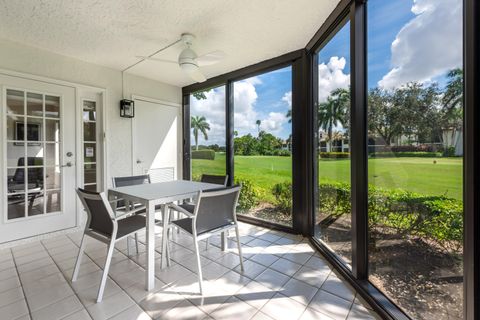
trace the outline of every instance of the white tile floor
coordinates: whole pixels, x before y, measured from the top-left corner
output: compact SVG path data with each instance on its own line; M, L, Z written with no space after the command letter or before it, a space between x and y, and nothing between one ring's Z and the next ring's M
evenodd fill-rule
M171 247L172 255L172 266L163 270L159 269L159 252L156 265L156 287L151 293L144 290L145 269L145 245L141 245L139 254L134 254L129 258L126 254L126 241L119 242L112 263L103 301L99 304L95 301L106 253L106 245L89 238L78 280L74 283L70 282L81 233L68 234L0 251L0 319L76 319L118 319L132 320L155 319L371 319L379 318L370 308L362 304L352 289L332 271L327 262L301 237L241 223L241 240L245 258L245 272L241 273L238 256L231 237L228 252L221 251L219 238L212 238L208 250L201 244L204 279L204 295L199 297L194 255L190 238L175 234ZM157 248L160 248L160 238L157 238ZM143 244L144 234L140 238Z

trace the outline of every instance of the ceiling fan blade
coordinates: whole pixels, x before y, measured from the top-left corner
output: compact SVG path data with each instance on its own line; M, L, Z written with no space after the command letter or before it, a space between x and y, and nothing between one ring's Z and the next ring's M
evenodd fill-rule
M143 59L143 60L147 60L159 62L170 63L177 64L177 62L175 61L161 59L152 57L142 56L136 56L136 58Z
M203 82L207 80L205 76L201 73L201 72L197 67L197 69L187 73L192 79L199 83Z
M196 60L199 66L203 66L212 65L217 63L226 57L226 55L223 51L219 50L218 50L200 56L196 58Z

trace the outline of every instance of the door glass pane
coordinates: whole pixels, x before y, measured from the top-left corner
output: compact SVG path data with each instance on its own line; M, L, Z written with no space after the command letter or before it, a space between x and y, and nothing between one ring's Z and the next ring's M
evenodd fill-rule
M7 147L7 166L9 167L24 166L25 164L24 158L25 154L25 145L22 141L21 143L15 142L8 142L6 143Z
M35 93L29 93L31 92L27 93L27 115L43 117L43 95Z
M25 217L25 194L13 194L7 196L8 206L7 210L8 210L7 216L9 220L14 219L21 218Z
M96 141L96 123L94 122L84 122L84 141Z
M202 174L226 175L226 163L225 150L226 142L225 138L226 134L225 117L225 86L221 86L202 92L195 93L190 96L190 107L191 119L190 123L191 129L191 169L192 179L197 181L200 180Z
M46 95L45 98L45 115L46 117L55 118L59 118L60 116L60 98L58 97Z
M9 114L6 118L7 122L6 126L7 128L7 140L23 140L24 138L24 132L23 134L25 120L24 116L21 116Z
M96 144L94 143L85 143L84 146L84 162L87 163L92 162L96 162Z
M27 124L26 137L27 141L42 141L43 139L42 133L43 129L43 119L41 118L33 118L27 117ZM31 145L30 142L29 145Z
M61 211L61 192L59 191L48 191L47 190L45 199L46 203L46 213L57 212Z
M46 125L45 132L45 136L46 134L45 140L48 141L55 142L59 142L60 140L60 121L58 120L54 120L46 119L45 122L45 127Z
M21 193L25 192L26 177L25 172L25 168L9 168L7 169L8 179L7 187L8 189L8 193Z
M368 24L368 154L369 276L369 280L405 311L413 319L462 319L463 315L463 142L463 61L462 24L463 0L438 1L370 0L367 2L369 15Z
M292 158L291 154L292 146L291 104L292 92L292 68L289 66L284 68L263 74L234 83L234 149L235 183L243 184L239 204L239 212L253 217L288 226L292 226Z
M32 192L36 191L43 190L44 185L43 168L44 167L37 167L33 168L29 167L27 170L28 174L28 192Z
M25 114L24 107L25 109L24 98L24 92L15 90L8 89L7 92L7 114L14 114L21 115Z
M43 192L29 192L27 197L28 203L28 216L32 216L42 214L44 213L44 196Z
M95 183L96 181L96 165L94 164L85 164L84 167L84 182L85 184L90 183Z
M61 168L59 167L47 167L46 170L46 185L45 185L47 190L54 189L60 189L61 185Z
M317 147L318 165L318 200L315 221L315 237L324 243L350 267L352 254L351 235L351 197L350 174L351 167L350 154L350 54L350 21L345 21L333 36L320 50L317 55L318 61L318 80L317 131L319 143Z
M47 143L45 144L46 156L45 154L46 161L46 165L49 166L59 166L60 164L60 147L58 143Z
M88 191L96 192L98 191L97 189L97 185L95 184L91 184L93 185L88 185L84 186L84 189Z

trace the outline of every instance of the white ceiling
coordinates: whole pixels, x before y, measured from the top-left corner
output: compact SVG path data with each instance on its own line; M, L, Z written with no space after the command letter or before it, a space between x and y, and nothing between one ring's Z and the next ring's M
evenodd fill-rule
M188 32L195 34L197 38L194 48L199 55L216 50L222 50L228 55L221 63L201 68L208 78L241 68L304 47L338 3L337 0L154 0L0 0L0 37L60 54L120 70L138 61L134 56L145 56L177 40L181 33ZM177 65L152 61L145 61L128 72L178 86L184 86L194 82L181 72ZM178 44L156 55L157 58L176 60L183 45Z

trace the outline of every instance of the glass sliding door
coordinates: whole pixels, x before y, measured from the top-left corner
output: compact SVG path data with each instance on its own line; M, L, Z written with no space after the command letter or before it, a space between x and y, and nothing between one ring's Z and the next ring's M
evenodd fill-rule
M226 158L225 154L226 138L226 125L225 96L225 86L218 87L195 93L190 95L190 112L191 116L190 121L191 169L191 179L199 181L202 174L226 175Z
M292 68L290 66L262 74L234 83L234 162L235 182L243 185L239 203L239 210L242 214L271 222L288 226L292 226L292 127L291 123L292 115L291 109L292 101Z
M321 241L343 260L347 264L351 264L351 222L350 147L350 27L349 21L344 21L328 42L321 47L317 54L318 66L318 95L316 104L318 139L317 151L318 163L318 188L315 224L315 237Z
M463 239L463 117L462 0L438 1L368 0L368 87L368 166L369 280L414 319L462 319L463 267L462 261Z

